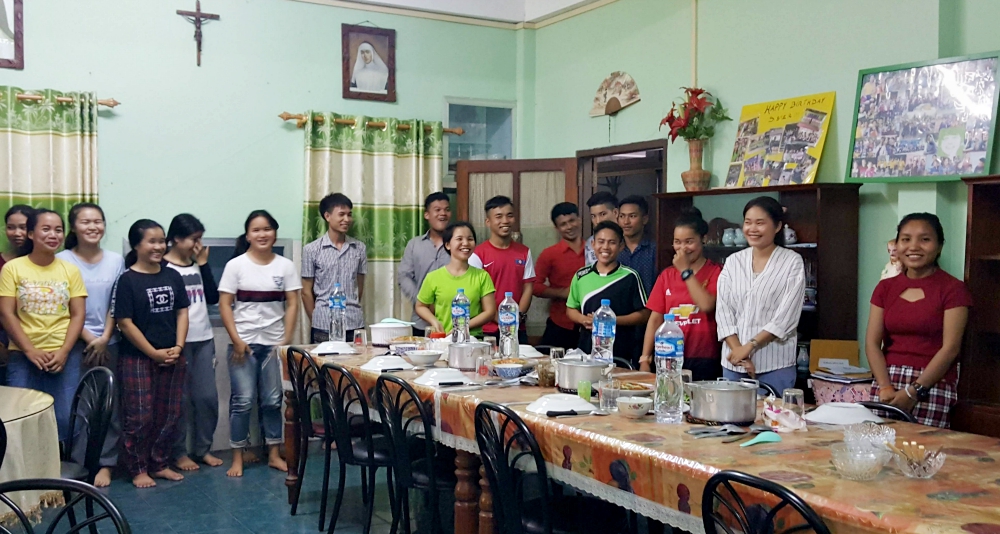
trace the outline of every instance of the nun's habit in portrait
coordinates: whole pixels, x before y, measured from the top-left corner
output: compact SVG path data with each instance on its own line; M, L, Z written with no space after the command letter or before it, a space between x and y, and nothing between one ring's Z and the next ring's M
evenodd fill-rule
M353 91L387 94L387 85L389 73L388 68L370 43L365 42L360 45L352 73L350 86Z
M13 10L13 0L0 0L0 59L15 59L15 44Z

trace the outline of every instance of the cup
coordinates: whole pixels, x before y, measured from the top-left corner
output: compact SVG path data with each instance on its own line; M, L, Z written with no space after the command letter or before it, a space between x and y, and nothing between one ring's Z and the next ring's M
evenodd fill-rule
M489 344L491 348L490 349L490 356L496 358L498 353L498 345L496 336L483 336L483 342Z
M605 411L615 411L617 408L617 399L620 395L621 391L621 381L614 379L606 379L599 382L599 386L600 408Z
M359 328L354 331L354 344L355 348L363 350L367 347L367 333L363 328Z
M554 363L549 359L543 359L535 366L538 374L538 383L539 387L550 388L555 386Z
M783 391L783 408L795 413L801 417L804 416L804 411L805 407L804 402L804 394L803 390L795 388L788 388Z
M565 355L565 349L560 347L552 347L550 350L550 358L554 360L558 359L562 359Z
M482 355L477 357L476 372L479 379L486 380L491 372L492 364L492 357L487 355Z
M589 403L591 400L591 387L592 385L590 381L584 380L580 380L577 384L577 392L580 397Z

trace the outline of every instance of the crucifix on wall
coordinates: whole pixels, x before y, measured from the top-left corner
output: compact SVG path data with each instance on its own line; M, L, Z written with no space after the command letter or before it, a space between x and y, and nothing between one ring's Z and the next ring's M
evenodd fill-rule
M188 21L194 24L195 30L194 38L197 44L197 66L201 66L202 36L202 26L203 22L207 22L213 20L220 20L219 14L213 14L202 12L200 6L200 0L196 0L196 11L177 10L176 13L182 16Z

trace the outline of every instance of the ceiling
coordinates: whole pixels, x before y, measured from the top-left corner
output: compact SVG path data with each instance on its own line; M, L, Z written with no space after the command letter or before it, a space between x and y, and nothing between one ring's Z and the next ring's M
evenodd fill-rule
M509 23L537 23L571 10L602 1L603 0L345 0L352 3L407 9Z

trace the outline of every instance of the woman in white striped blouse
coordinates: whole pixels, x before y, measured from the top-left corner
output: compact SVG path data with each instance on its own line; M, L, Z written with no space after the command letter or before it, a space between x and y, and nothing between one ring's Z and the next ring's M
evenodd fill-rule
M799 254L783 247L783 208L774 198L759 197L750 201L744 209L743 231L750 247L731 255L727 260L718 281L718 298L716 312L719 339L723 342L722 360L724 377L733 380L749 375L775 388L779 393L794 386L796 375L797 326L801 314L805 284L803 260Z

